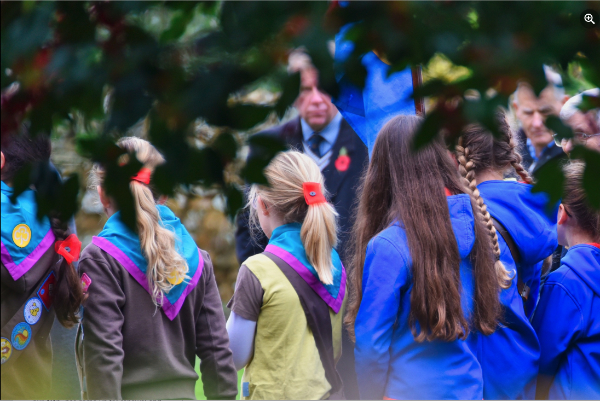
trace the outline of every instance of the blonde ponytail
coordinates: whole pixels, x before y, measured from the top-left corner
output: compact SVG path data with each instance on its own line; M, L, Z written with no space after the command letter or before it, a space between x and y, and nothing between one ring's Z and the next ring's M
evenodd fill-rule
M146 273L153 302L158 306L162 304L164 293L168 293L174 286L188 279L187 275L189 268L186 260L176 251L176 238L174 233L163 226L153 193L149 186L137 181L131 180L130 189L133 196L136 210L137 226L141 250L148 263ZM152 171L159 165L165 162L161 154L147 141L134 137L125 137L118 141L118 145L130 154L135 154L137 158L144 166ZM102 185L104 173L97 165L91 172L91 180L92 186Z
M327 197L323 176L315 162L309 157L297 151L290 151L277 155L265 170L265 175L269 183L269 187L254 185L250 192L248 206L256 205L256 200L259 195L268 208L282 217L284 224L296 222L302 224L300 235L308 260L315 269L321 282L325 284L333 284L332 265L332 250L337 244L337 213L330 203L307 204L304 196L303 183L312 182L320 184L323 195ZM250 208L251 225L256 226L257 217L255 208Z

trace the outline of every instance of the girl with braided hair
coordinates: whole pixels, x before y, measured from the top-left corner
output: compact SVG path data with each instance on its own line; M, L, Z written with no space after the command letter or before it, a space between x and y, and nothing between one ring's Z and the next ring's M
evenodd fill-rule
M498 113L497 120L499 136L495 137L483 127L473 124L465 128L455 148L455 154L460 174L465 184L469 186L478 205L492 243L498 272L510 271L510 278L499 295L502 306L502 325L494 334L486 336L481 335L471 344L477 351L483 372L485 399L508 399L531 398L535 397L535 380L537 373L540 349L537 337L528 319L537 302L543 261L552 254L557 245L555 230L556 218L545 213L549 198L544 194L531 193L532 180L521 165L521 158L516 151L511 131L503 116ZM512 171L516 172L521 182L503 179Z
M501 309L498 295L508 276L501 263L495 263L491 240L475 199L461 179L440 135L420 152L413 152L413 139L422 119L416 116L396 116L379 131L373 150L371 161L364 179L353 235L353 260L350 272L351 291L346 322L356 341L355 353L360 395L364 399L483 399L482 369L476 354L469 345L477 338L477 332L488 335L496 330Z

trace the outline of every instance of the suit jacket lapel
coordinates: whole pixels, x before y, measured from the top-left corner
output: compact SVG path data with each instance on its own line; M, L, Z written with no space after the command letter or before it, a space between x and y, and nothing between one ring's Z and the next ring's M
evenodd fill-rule
M303 152L303 137L301 125L299 116L284 125L282 132L284 140L290 148Z
M347 154L350 158L352 164L352 158L355 147L355 140L359 139L350 126L343 118L342 120L338 137L333 147L329 163L326 168L322 172L325 178L326 188L333 198L335 197L342 182L348 174L348 170L344 171L339 171L335 166L336 161L342 148L346 148Z

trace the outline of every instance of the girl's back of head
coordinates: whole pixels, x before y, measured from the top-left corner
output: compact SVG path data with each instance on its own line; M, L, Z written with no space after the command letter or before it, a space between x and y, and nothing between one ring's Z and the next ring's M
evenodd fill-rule
M568 214L574 218L577 226L582 232L591 238L593 242L600 243L600 211L593 208L590 204L584 188L584 179L585 163L578 161L571 161L563 167L565 177L564 192L562 204Z
M295 150L278 154L271 162L264 172L270 186L254 185L250 192L248 205L255 205L259 195L264 203L282 218L284 224L295 223L302 223L301 238L309 261L317 272L321 281L325 284L333 284L331 251L337 245L337 235L336 212L332 205L327 202L308 205L305 199L304 190L304 184L309 182L318 183L325 197L327 197L322 174L318 167L311 158ZM255 228L257 224L256 209L251 208L251 223Z
M522 158L516 150L516 146L513 134L506 120L504 113L498 112L495 119L498 129L498 136L496 137L489 131L480 125L476 124L471 124L465 127L459 140L459 144L456 149L457 156L464 155L467 161L468 167L466 171L473 174L478 174L483 172L492 170L504 174L511 166L519 176L522 181L531 184L532 180L525 169L521 165ZM469 175L471 178L475 175Z
M163 292L168 293L174 286L185 279L189 269L186 261L176 250L176 238L174 233L162 225L160 214L156 205L157 197L149 185L132 179L129 186L134 199L136 214L138 234L143 255L148 263L147 268L147 277L152 293L152 299L158 305L162 302ZM119 140L117 144L132 156L136 156L139 161L143 164L143 168L152 171L159 165L164 163L164 158L150 143L142 139L134 137L124 137ZM103 185L104 173L102 166L95 166L90 173L90 187L96 188Z
M374 147L371 162L364 178L353 235L353 258L351 275L352 295L346 322L352 331L362 296L362 278L366 249L369 241L396 220L400 221L406 233L412 261L412 274L413 286L411 296L410 326L417 341L438 339L448 341L466 337L471 326L467 321L461 305L460 256L452 226L444 188L453 194L470 193L469 189L463 185L452 160L440 137L419 151L413 150L413 138L422 119L415 116L398 116L389 121L379 133ZM475 244L470 256L475 280L475 302L472 322L475 328L487 335L495 330L500 310L499 297L499 278L495 271L491 244L481 219L477 217L475 221ZM478 208L472 198L473 209ZM417 333L417 322L421 331Z

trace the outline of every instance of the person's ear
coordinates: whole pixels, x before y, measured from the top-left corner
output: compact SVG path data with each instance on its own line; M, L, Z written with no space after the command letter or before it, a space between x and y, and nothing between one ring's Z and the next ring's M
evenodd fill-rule
M101 203L105 209L108 209L110 207L111 203L110 199L106 194L104 190L101 186L97 186L97 190L100 198Z
M0 170L4 168L5 164L5 157L3 153L3 152L0 151L1 157L1 165Z
M512 105L515 112L516 114L518 111L518 109L519 107L517 103L513 101Z
M264 202L260 196L258 196L257 202L260 210L263 215L268 216L269 214L268 207Z
M561 102L561 106L565 104L570 98L570 96L566 95L564 95L562 100Z
M557 223L558 225L562 225L566 223L567 222L568 216L563 205L561 203L559 206L557 219Z

